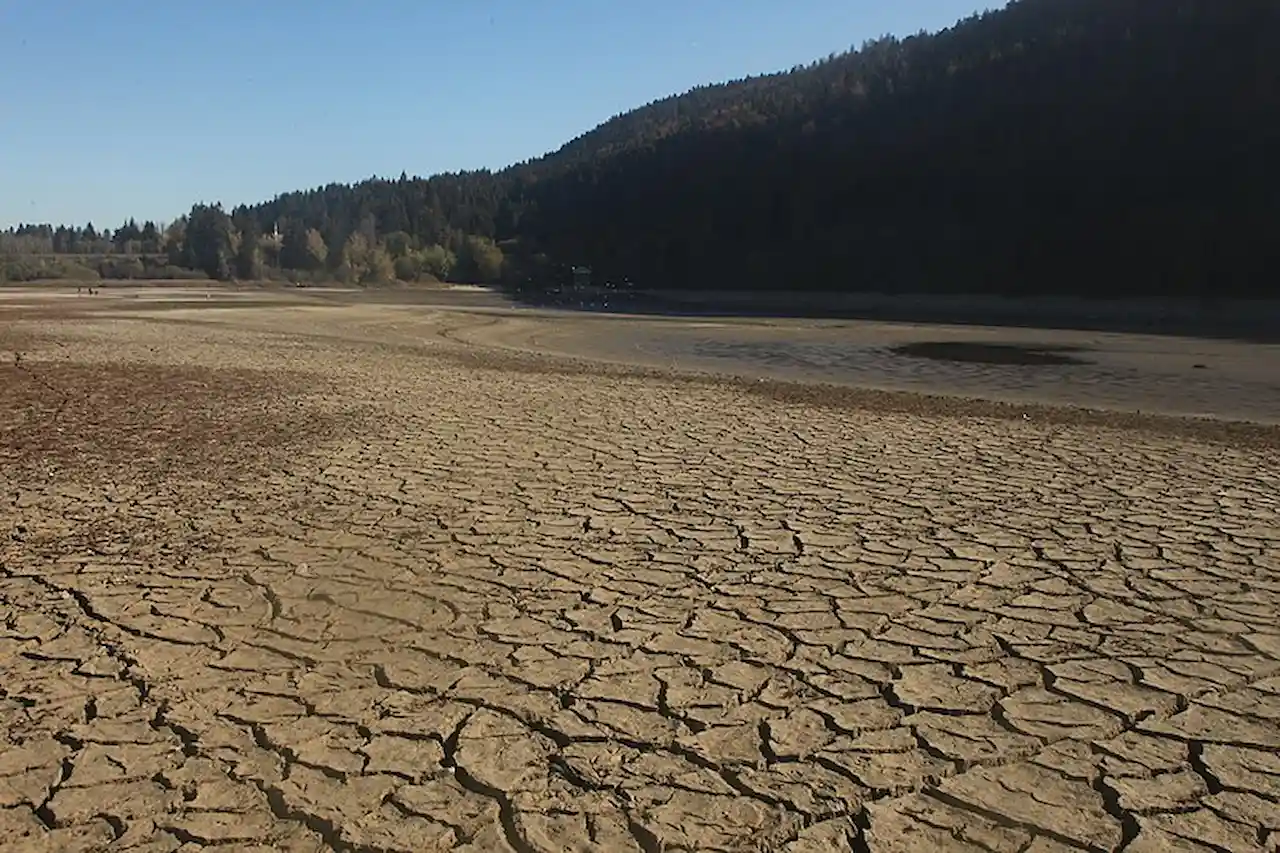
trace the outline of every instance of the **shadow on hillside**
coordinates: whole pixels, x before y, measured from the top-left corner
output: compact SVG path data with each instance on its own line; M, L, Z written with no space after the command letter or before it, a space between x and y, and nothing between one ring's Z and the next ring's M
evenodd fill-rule
M1280 343L1280 302L1202 302L1190 300L1081 300L1062 298L1013 298L986 296L844 294L827 297L817 294L768 294L758 297L740 292L684 294L676 292L607 290L577 291L568 288L555 292L503 287L502 294L514 305L538 309L680 318L725 317L869 321L967 326L988 326L1197 337L1270 344Z

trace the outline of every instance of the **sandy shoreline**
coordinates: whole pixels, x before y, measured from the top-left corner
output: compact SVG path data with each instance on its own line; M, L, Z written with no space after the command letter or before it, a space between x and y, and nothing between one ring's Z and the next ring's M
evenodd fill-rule
M972 411L976 400L1017 407L1087 409L1133 424L1138 415L1247 422L1280 427L1280 343L1082 330L875 321L750 317L663 317L522 308L484 287L408 287L373 290L245 285L130 286L114 284L86 299L71 286L0 287L0 318L134 311L183 323L182 312L246 308L341 309L356 322L395 328L406 318L422 324L417 337L382 337L409 345L440 336L493 359L499 351L549 363L559 358L571 371L633 368L685 376L845 388L827 398L853 399L848 390L899 392L940 398L939 407ZM905 351L928 348L994 348L1071 353L1067 363L1019 363L1017 358L988 362L981 358L914 358ZM325 335L367 344L338 323Z
M675 324L660 334L624 320L523 319L518 315L275 295L152 309L105 298L72 318L60 304L0 309L0 602L0 850L187 849L561 851L1079 850L1276 849L1280 743L1280 460L1273 427L877 390L769 375L697 376L657 364L592 362L639 340L674 349L721 332ZM1179 376L1184 352L1153 363L1149 341L1094 341L1091 369ZM1258 350L1197 342L1196 360L1213 356L1223 406L1254 387ZM916 338L898 328L853 329L880 348ZM728 329L758 348L794 331ZM991 384L996 365L940 374ZM808 326L804 342L852 333Z

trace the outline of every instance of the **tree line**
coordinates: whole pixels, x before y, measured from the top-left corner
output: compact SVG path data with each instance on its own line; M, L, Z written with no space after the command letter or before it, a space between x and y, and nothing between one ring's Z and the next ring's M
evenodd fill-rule
M23 225L0 232L0 281L30 281L46 279L143 278L187 278L196 275L221 280L279 278L334 280L358 284L429 280L444 281L455 279L483 283L499 282L508 266L502 250L491 238L449 230L438 243L427 244L405 231L379 234L374 217L364 216L356 229L336 240L333 250L319 229L307 227L302 219L289 219L266 234L243 208L229 215L220 204L198 204L164 229L149 221L140 227L132 220L114 231L98 231L91 223L83 227Z
M789 71L705 86L623 113L545 156L502 169L333 184L231 209L199 204L160 236L167 262L216 276L247 275L276 267L355 281L424 277L554 283L569 263L590 265L600 280L630 281L645 288L742 288L1093 295L1280 296L1273 271L1280 262L1280 162L1280 4L1268 0L1017 0L1001 10L975 15L939 33L880 39Z
M39 224L19 225L0 232L0 253L37 255L52 254L153 254L162 251L164 240L164 226L148 220L140 225L132 217L113 230L107 227L99 231L91 222L81 226Z
M53 279L92 280L103 278L129 279L181 278L202 277L197 271L169 265L164 254L166 242L165 226L149 221L140 224L130 218L118 228L98 230L91 222L83 226L21 225L0 231L0 281L32 281Z
M380 232L375 217L364 215L354 229L328 236L299 217L272 222L270 231L264 232L259 220L243 207L229 213L219 205L199 204L170 227L165 247L170 265L199 270L213 278L258 279L271 270L287 270L299 277L333 278L353 284L370 284L390 281L445 280L456 278L479 282L497 282L503 274L504 252L491 238L454 231L444 234L440 242L428 243L406 231Z

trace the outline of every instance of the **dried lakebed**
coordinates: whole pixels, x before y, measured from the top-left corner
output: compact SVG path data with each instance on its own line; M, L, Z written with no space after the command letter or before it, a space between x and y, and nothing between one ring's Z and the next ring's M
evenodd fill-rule
M871 394L800 392L514 355L459 343L459 315L390 306L317 307L99 310L62 318L54 306L0 328L0 849L180 851L211 845L266 851L856 850L1125 851L1280 850L1280 458L1266 430L1231 435L1072 415L1012 416L1001 408Z

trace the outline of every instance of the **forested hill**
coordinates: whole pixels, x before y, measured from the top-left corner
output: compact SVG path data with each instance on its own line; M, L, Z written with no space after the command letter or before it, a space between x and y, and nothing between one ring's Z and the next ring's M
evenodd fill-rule
M613 118L553 153L503 170L335 185L232 211L235 228L251 235L281 229L295 236L284 263L340 264L354 233L358 249L382 245L404 275L440 266L399 261L425 251L461 254L468 273L524 279L565 263L591 265L598 279L628 280L647 288L740 288L1102 294L1280 295L1280 4L1272 0L1017 0L1004 9L976 16L938 34L881 40L792 71L699 88ZM505 261L480 257L491 239L504 249Z

